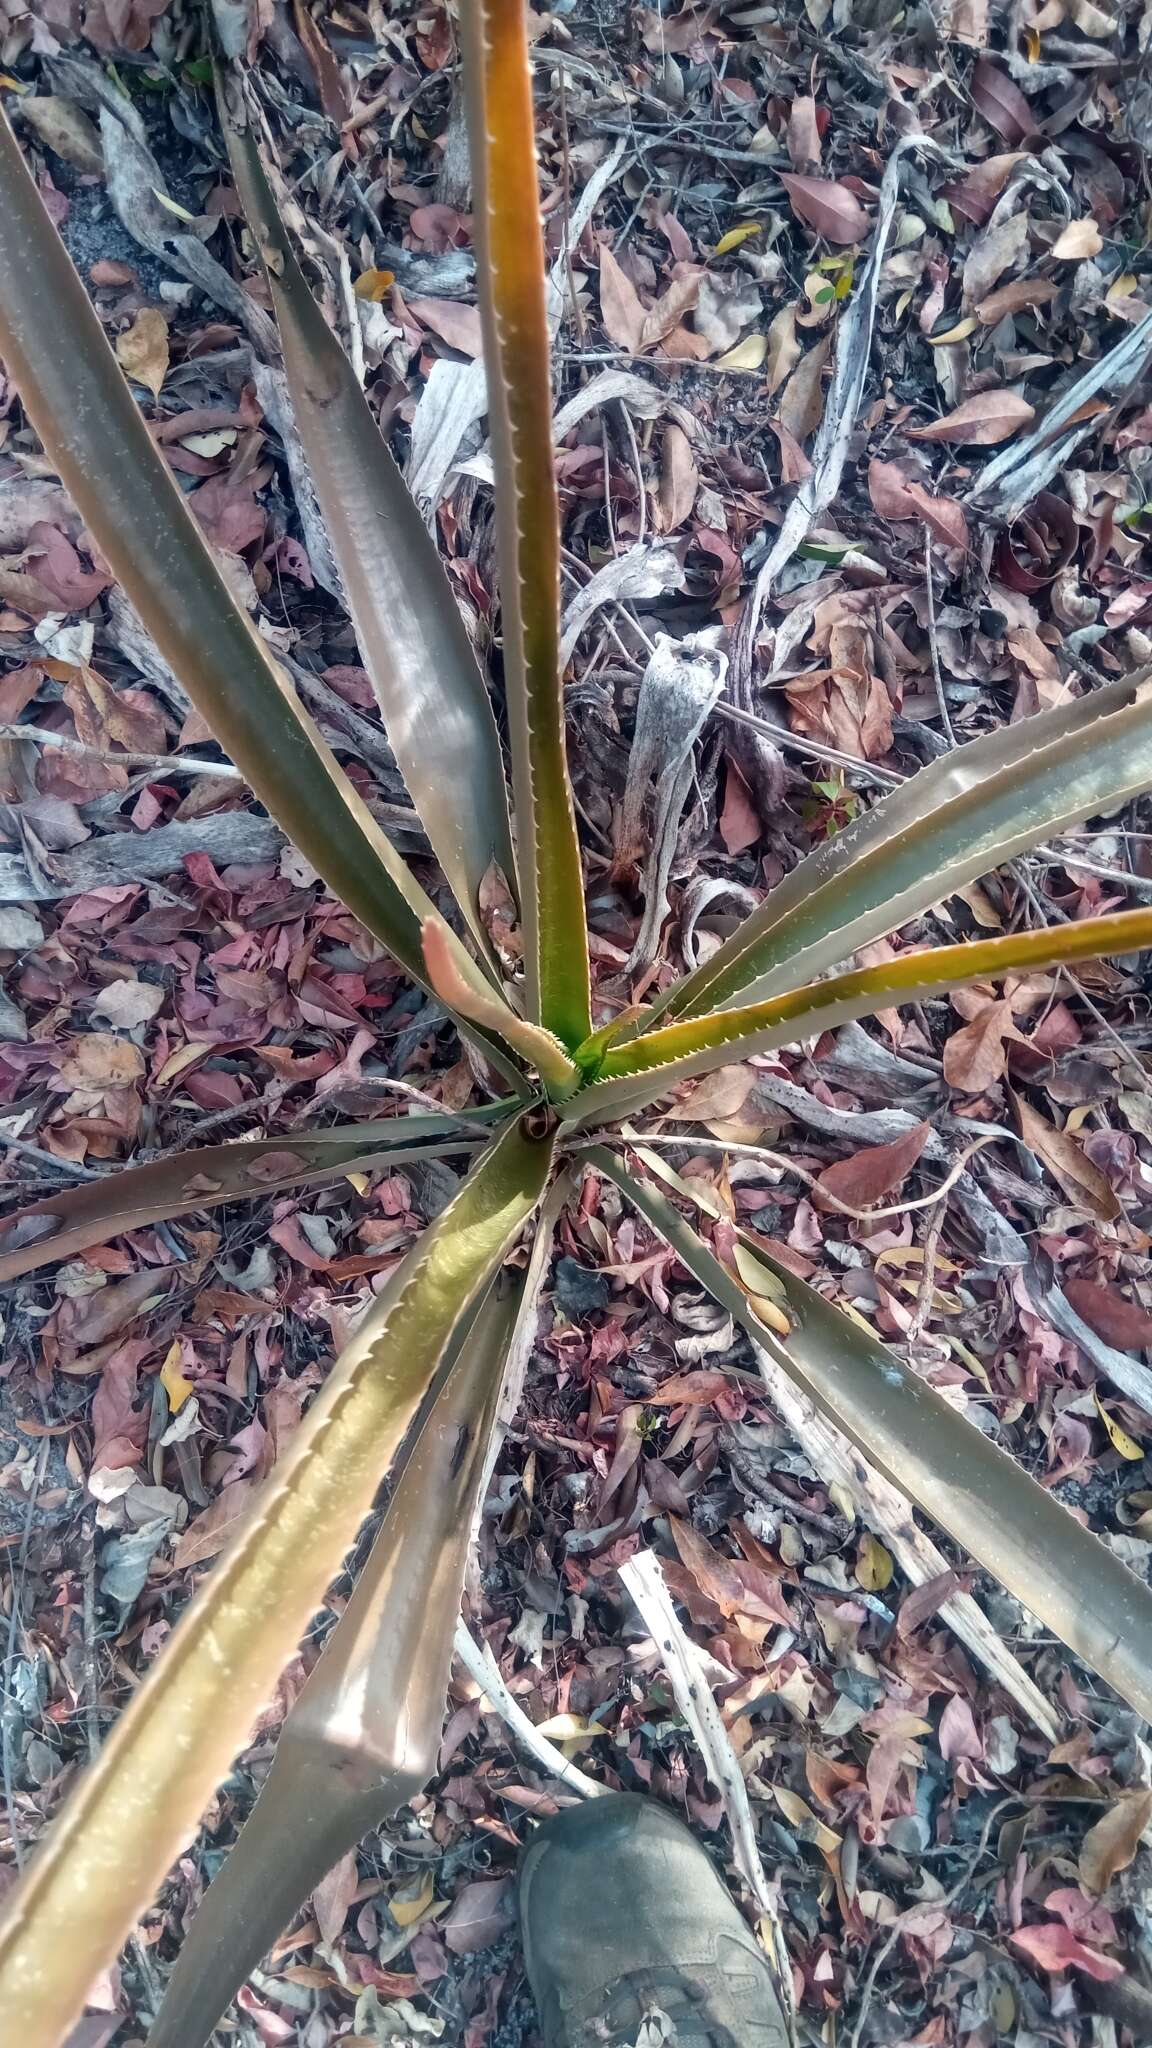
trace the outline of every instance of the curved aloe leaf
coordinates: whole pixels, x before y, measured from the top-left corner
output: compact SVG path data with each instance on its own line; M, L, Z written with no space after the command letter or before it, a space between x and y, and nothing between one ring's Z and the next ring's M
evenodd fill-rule
M509 1015L503 999L488 995L461 980L453 953L445 942L443 925L429 919L421 930L428 979L447 1008L479 1025L502 1031L508 1043L541 1076L552 1099L561 1100L573 1093L582 1075L559 1038L543 1026Z
M1051 833L1152 788L1152 670L979 739L921 771L803 860L707 962L677 984L650 1015L649 1029L662 1015L695 1016L706 1010L766 999L822 973Z
M275 1187L310 1185L408 1158L443 1157L478 1141L483 1131L469 1132L468 1123L482 1126L504 1119L519 1106L512 1100L468 1112L374 1120L315 1132L207 1147L110 1174L106 1180L86 1183L31 1204L0 1221L0 1285L36 1268L150 1224L233 1201L253 1199Z
M589 972L580 854L564 747L564 715L559 647L559 516L552 452L552 398L532 92L522 0L470 0L461 10L465 80L493 460L496 480L505 673L525 947L529 1017L556 1033L571 1050L590 1032Z
M493 859L516 885L503 761L488 695L441 559L379 429L351 365L313 298L275 204L239 88L230 80L217 93L235 182L263 264L277 319L292 406L364 660L398 765L449 885L479 945L487 952L489 941L478 907L480 887Z
M1067 1510L876 1338L775 1262L757 1253L766 1292L781 1304L792 1329L784 1339L757 1316L749 1290L722 1264L665 1197L632 1176L608 1151L596 1148L590 1162L611 1179L673 1249L689 1271L892 1482L1001 1581L1017 1599L1145 1717L1152 1716L1152 1592Z
M597 1082L575 1099L565 1120L581 1126L616 1119L662 1097L676 1083L695 1074L791 1043L896 1003L920 1001L976 981L1140 950L1152 944L1152 909L1098 917L1076 924L951 946L912 951L882 965L842 974L741 1009L730 1009L668 1025L606 1053Z
M501 1300L492 1291L460 1338L440 1391L405 1457L389 1508L349 1601L281 1730L269 1775L235 1845L209 1888L177 1958L146 2048L202 2048L237 1991L332 1864L422 1787L435 1768L461 1590L488 1443L518 1301L514 1290Z
M201 1814L349 1547L394 1453L471 1304L488 1284L544 1190L553 1152L553 1138L536 1138L518 1123L503 1136L405 1260L343 1354L263 1490L253 1516L207 1581L9 1898L0 1931L0 2006L13 2038L55 2048L79 2013L90 1984L113 1957Z
M46 211L5 117L0 114L0 352L46 449L94 539L153 638L249 784L327 883L417 982L426 985L419 927L437 912L310 721L231 593L143 422L73 265ZM450 937L462 975L487 988L486 980L453 933ZM497 1056L506 1074L517 1072L504 1055Z

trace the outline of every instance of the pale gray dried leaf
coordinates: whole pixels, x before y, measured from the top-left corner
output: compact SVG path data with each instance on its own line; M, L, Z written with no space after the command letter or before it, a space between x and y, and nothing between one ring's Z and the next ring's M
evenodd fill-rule
M90 1016L102 1018L118 1029L133 1030L157 1015L165 1000L165 989L133 978L121 978L106 984L92 1004Z
M21 953L33 949L43 941L44 931L40 921L33 912L15 904L8 904L0 907L0 949Z
M645 913L629 967L652 957L667 908L667 889L680 815L692 781L694 743L724 687L728 659L718 648L715 628L677 642L660 633L641 681L625 793L616 824L614 850L617 860L642 862ZM653 812L646 857L643 813L652 794Z
M710 355L718 355L731 348L760 318L762 307L760 292L750 278L739 273L708 273L700 283L694 317L696 331L707 341Z
M81 172L90 175L100 175L103 170L103 157L99 134L89 117L71 101L58 96L29 95L16 102L21 118L31 126L39 139L48 149Z
M566 667L574 652L578 639L598 610L607 604L649 599L683 587L684 571L674 552L668 547L636 543L624 553L607 562L571 600L563 612L560 665Z

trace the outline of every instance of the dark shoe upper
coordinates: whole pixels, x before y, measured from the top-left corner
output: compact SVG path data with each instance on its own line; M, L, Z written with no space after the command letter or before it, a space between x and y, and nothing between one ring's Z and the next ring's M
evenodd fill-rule
M521 1861L519 1898L526 1966L547 2048L728 2048L790 2048L791 2037L769 1964L698 1842L676 1817L652 1799L614 1793L560 1813L541 1826Z

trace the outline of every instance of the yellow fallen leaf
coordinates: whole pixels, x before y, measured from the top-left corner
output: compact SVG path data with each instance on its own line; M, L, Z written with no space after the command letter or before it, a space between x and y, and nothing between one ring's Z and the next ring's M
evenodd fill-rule
M571 1713L560 1713L549 1718L537 1725L536 1732L545 1739L563 1745L566 1751L570 1748L576 1750L587 1746L595 1740L604 1738L609 1732L606 1728L579 1715Z
M1139 286L1135 273L1125 272L1117 275L1111 282L1105 295L1105 303L1111 305L1134 294Z
M866 1592L878 1592L887 1587L892 1580L894 1568L892 1557L876 1537L869 1533L861 1539L856 1562L855 1573L857 1581Z
M156 1085L163 1085L176 1078L179 1074L213 1049L212 1043L190 1042L172 1053L164 1063L156 1077Z
M739 1279L748 1293L750 1305L763 1323L780 1336L790 1336L792 1325L781 1304L787 1301L786 1291L776 1275L748 1246L737 1240L733 1247L733 1257Z
M727 231L717 243L714 252L717 256L723 255L738 247L747 240L763 231L761 224L756 222L744 222Z
M713 368L718 369L752 371L761 368L767 355L768 344L766 335L754 333L746 337L714 362Z
M353 287L355 296L368 302L377 303L382 301L395 281L394 273L384 269L371 268L361 273L356 280Z
M929 340L931 347L942 347L965 339L973 333L979 323L974 315L968 315L943 334L930 336Z
M388 1902L389 1910L396 1925L405 1929L414 1925L427 1914L433 1899L433 1877L430 1869L424 1875L415 1891L409 1886L404 1888L409 1896L394 1895Z
M1140 1462L1144 1456L1143 1448L1116 1420L1105 1408L1097 1391L1095 1397L1096 1405L1112 1445L1121 1457L1131 1462Z
M358 1194L364 1195L370 1183L369 1176L359 1171L346 1173L345 1178Z
M183 222L195 226L197 217L165 193L156 188L152 188L152 196L172 215Z
M174 1340L164 1360L160 1373L160 1380L167 1394L172 1414L177 1414L194 1390L192 1383L184 1376L180 1368L181 1348L178 1340Z
M116 355L126 374L158 398L169 366L169 340L167 319L158 308L145 307L141 309L131 327L116 339Z

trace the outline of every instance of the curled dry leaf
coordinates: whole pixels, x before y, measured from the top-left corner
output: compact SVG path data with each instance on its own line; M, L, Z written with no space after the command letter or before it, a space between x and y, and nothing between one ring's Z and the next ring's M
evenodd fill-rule
M1126 1793L1113 1803L1101 1818L1089 1829L1082 1842L1078 1862L1078 1874L1084 1890L1096 1897L1106 1891L1114 1876L1133 1862L1144 1831L1152 1820L1152 1790L1141 1788Z
M860 242L870 232L871 218L849 187L838 181L781 172L779 176L796 217L828 241L841 246Z
M973 396L939 419L908 431L908 439L932 442L955 442L971 446L993 445L1007 439L1034 418L1034 408L1017 393L999 388Z

